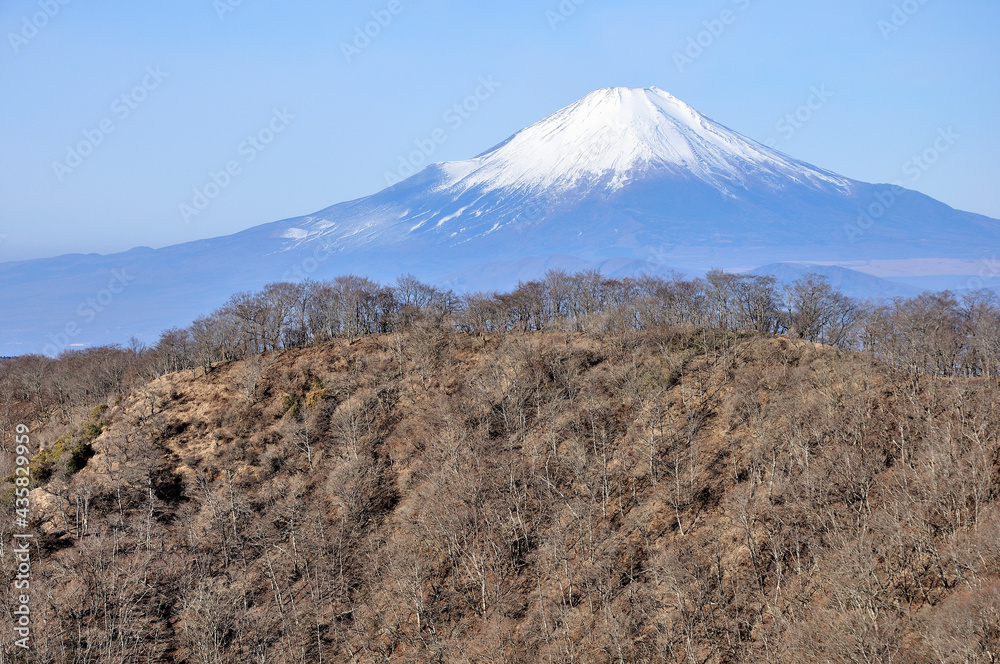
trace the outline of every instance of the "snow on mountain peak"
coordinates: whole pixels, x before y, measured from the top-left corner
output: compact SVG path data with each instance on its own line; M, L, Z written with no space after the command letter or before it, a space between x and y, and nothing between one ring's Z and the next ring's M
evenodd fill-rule
M436 164L406 181L374 195L322 211L314 220L285 230L289 248L335 237L342 246L354 248L395 245L415 237L436 238L455 247L498 232L508 227L527 228L560 211L595 199L613 203L634 192L646 207L659 200L652 209L659 215L703 215L706 207L728 201L737 207L775 195L782 201L801 201L811 196L850 195L854 182L774 151L711 120L673 96L656 88L614 88L600 89L519 132L488 151L469 160ZM694 201L703 201L701 211L696 209Z
M653 170L697 177L725 192L742 185L751 175L770 180L776 176L821 186L848 187L847 180L788 157L740 135L707 118L677 98L657 88L635 88L615 87L596 91L522 131L475 159L442 165L448 177L444 186L520 189L531 191L542 189L568 190L584 184L616 190Z

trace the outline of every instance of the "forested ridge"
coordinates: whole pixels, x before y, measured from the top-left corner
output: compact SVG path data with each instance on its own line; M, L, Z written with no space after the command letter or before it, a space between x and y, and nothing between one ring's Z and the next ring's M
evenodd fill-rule
M32 430L32 650L13 647L16 563L8 547L0 553L6 584L0 643L3 662L1000 662L1000 303L989 292L930 294L889 302L851 301L814 275L781 289L772 279L711 273L704 279L615 279L555 272L508 293L456 295L405 277L390 287L352 276L322 283L278 284L240 295L186 329L167 330L154 346L104 347L48 358L29 356L0 361L0 440L4 495L0 542L12 539L14 426L27 423Z

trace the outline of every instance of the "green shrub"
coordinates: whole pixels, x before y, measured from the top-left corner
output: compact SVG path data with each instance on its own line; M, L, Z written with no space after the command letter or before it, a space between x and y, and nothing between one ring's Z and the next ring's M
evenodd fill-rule
M309 409L313 409L323 400L329 397L331 391L327 388L317 388L310 391L306 398L306 407Z
M40 482L48 481L55 466L61 465L68 474L73 474L82 470L95 453L90 443L96 436L90 436L94 428L85 426L81 431L71 431L58 438L51 446L39 451L31 461L31 471L33 478Z
M301 409L301 399L297 393L289 393L284 396L282 403L285 414L297 415Z
M73 474L80 471L86 466L89 459L93 457L95 453L92 447L89 443L79 442L68 450L65 455L65 459L62 460L64 467L69 474Z
M52 445L39 451L30 461L30 471L32 479L38 483L47 482L51 477L55 468L61 466L70 476L85 468L88 462L95 454L91 443L100 436L108 422L101 417L109 410L107 405L102 404L92 409L88 420L81 424L79 429L72 429L55 440Z
M52 474L52 464L48 463L39 463L31 465L30 472L31 478L37 483L43 483L48 481Z

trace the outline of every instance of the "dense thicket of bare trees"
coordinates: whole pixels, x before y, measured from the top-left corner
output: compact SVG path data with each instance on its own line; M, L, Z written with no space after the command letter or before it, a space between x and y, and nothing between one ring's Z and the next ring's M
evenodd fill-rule
M459 296L423 283L409 275L399 278L394 286L384 286L362 277L344 276L329 282L275 283L257 292L236 293L224 306L183 329L167 330L148 355L149 370L161 374L199 366L208 372L214 364L261 353L316 344L342 338L352 342L363 336L407 329L420 318L475 334L555 329L577 331L648 330L663 326L683 326L769 334L782 333L846 349L870 352L879 359L922 374L995 376L1000 369L1000 301L992 291L969 292L960 298L951 293L927 293L916 298L861 302L838 293L824 276L810 274L783 288L772 277L732 274L713 269L704 279L646 277L607 280L594 270L573 275L551 270L543 280L523 283L510 293L470 293ZM130 358L122 357L120 374Z
M814 276L782 289L770 279L711 273L703 280L616 280L554 272L511 293L455 296L404 277L393 288L350 277L327 283L275 286L240 296L187 329L167 331L154 347L100 348L51 359L34 356L0 362L0 444L12 451L14 423L29 422L52 473L33 480L33 651L19 654L11 643L13 584L7 583L0 620L0 652L5 661L57 662L883 662L974 663L1000 660L1000 388L997 381L1000 306L992 296L937 294L878 304L851 302ZM57 437L91 446L82 469L54 449ZM8 541L14 506L6 483L0 538ZM0 571L11 581L17 568L8 548L0 548ZM11 453L0 456L0 477L12 473Z
M715 270L702 279L644 277L637 279L606 279L594 271L571 275L558 271L549 272L544 280L523 283L511 293L473 293L459 297L423 284L408 276L400 279L395 288L382 287L364 279L345 277L328 284L275 284L256 294L242 294L189 332L191 346L204 358L228 359L252 352L385 332L409 324L417 312L432 312L437 319L446 319L457 328L474 333L560 329L580 331L616 328L649 329L664 325L704 327L769 334L784 333L842 348L875 352L879 358L923 373L995 375L1000 365L996 342L1000 328L1000 302L990 290L970 293L960 300L948 292L883 303L857 302L835 291L824 277L810 274L782 289L772 277L729 274ZM203 329L227 330L228 345L205 338ZM237 313L251 301L256 317Z

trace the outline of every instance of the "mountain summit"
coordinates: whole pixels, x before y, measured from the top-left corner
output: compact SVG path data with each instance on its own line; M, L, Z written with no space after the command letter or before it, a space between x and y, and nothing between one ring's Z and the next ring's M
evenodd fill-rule
M598 268L617 275L677 269L696 273L712 267L747 269L774 263L854 264L892 258L898 274L926 275L929 261L972 264L980 251L1000 248L1000 221L956 210L914 191L852 180L781 154L714 121L662 90L617 87L599 90L524 129L484 153L464 161L431 164L422 171L371 196L331 206L314 214L258 226L230 236L107 256L69 256L0 265L0 299L18 314L0 325L0 356L124 340L133 334L152 336L215 308L233 293L279 280L320 279L351 273L388 281L405 272L461 290L505 288L553 269ZM115 273L134 275L121 292L109 291ZM82 305L108 290L99 309Z
M455 177L454 186L536 190L545 189L568 190L584 184L599 184L614 192L631 182L654 174L694 176L718 186L722 192L752 176L773 178L788 177L825 185L848 186L848 181L787 157L734 132L705 117L675 97L654 87L643 89L618 87L598 90L541 121L521 131L502 144L472 160L446 165L446 171Z

